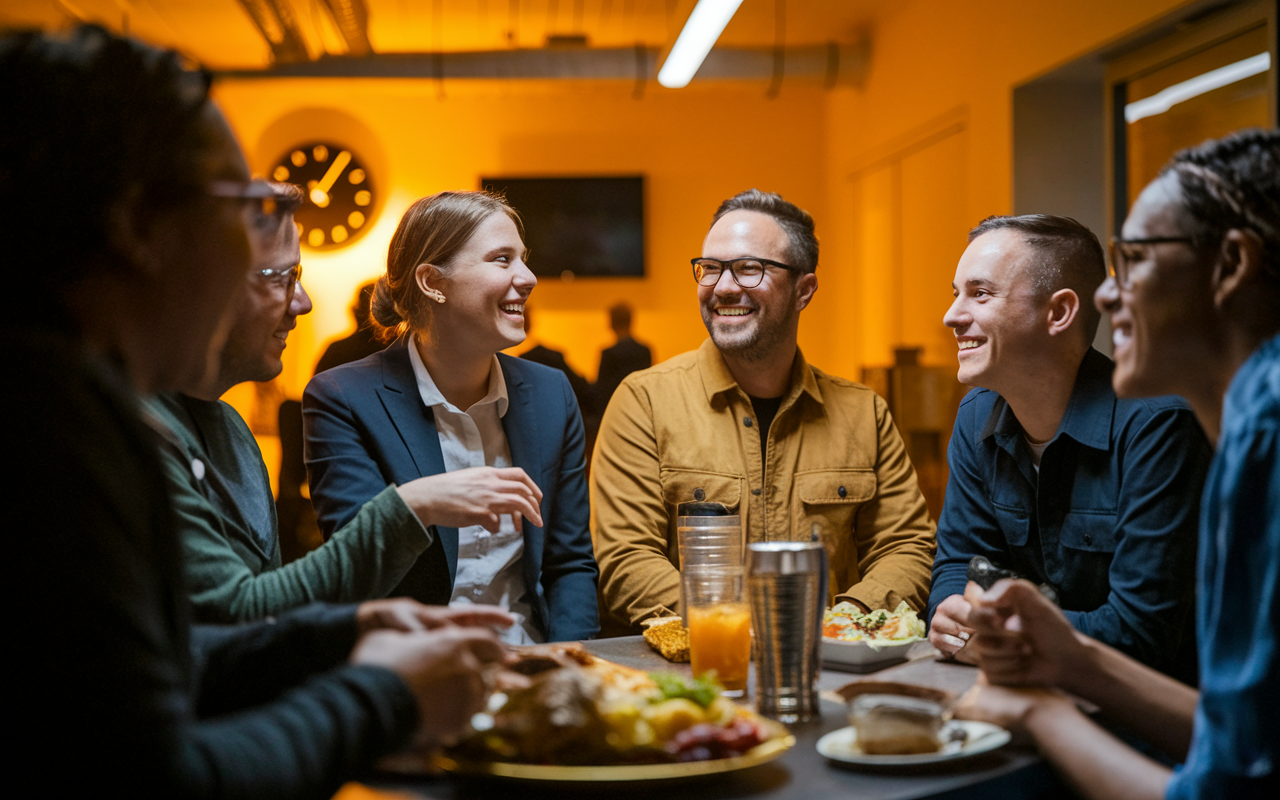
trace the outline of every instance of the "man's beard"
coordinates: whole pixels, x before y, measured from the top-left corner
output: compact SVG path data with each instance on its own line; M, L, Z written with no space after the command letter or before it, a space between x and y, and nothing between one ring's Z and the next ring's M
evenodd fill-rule
M788 304L786 314L780 319L769 319L759 316L751 331L745 336L727 336L718 334L715 325L716 315L714 311L703 306L702 313L704 324L717 348L724 354L733 356L746 362L756 362L764 360L786 339L793 317L798 314L794 307ZM761 315L761 311L758 307L754 313Z

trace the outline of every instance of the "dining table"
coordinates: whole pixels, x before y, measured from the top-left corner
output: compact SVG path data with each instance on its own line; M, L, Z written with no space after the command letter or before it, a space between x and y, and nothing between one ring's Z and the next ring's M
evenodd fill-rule
M772 761L736 771L677 779L607 783L545 782L488 777L465 777L434 771L375 771L359 781L369 789L420 800L447 800L496 797L529 800L556 797L607 797L613 799L656 798L663 800L738 798L814 798L843 797L870 800L912 800L922 798L1054 798L1074 796L1032 746L1015 741L1003 747L965 759L921 765L886 767L857 766L828 760L815 747L821 736L849 725L846 708L833 691L856 680L895 681L940 689L960 695L974 684L979 673L975 667L941 659L926 640L909 646L907 661L860 674L824 669L819 675L820 715L812 720L788 725L796 745ZM692 674L689 664L671 663L651 649L640 635L581 642L591 654L634 669ZM745 702L750 703L754 692L754 671Z

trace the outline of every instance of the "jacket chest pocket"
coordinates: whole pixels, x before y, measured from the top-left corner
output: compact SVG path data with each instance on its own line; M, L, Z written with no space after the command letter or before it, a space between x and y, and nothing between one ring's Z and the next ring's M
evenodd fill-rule
M1115 552L1118 545L1115 514L1103 511L1071 511L1063 519L1059 535L1059 540L1063 547L1085 552L1110 554Z
M875 497L877 483L874 472L868 469L798 471L793 480L791 540L809 541L815 524L830 558L833 586L846 587L858 582L858 552L855 534L857 512L863 504Z
M692 502L711 502L723 504L731 514L739 514L744 480L742 476L724 473L713 473L705 471L663 468L660 472L660 480L668 517L668 556L674 564L678 564L677 512L679 503Z
M1030 513L1025 509L994 504L992 505L997 524L1008 545L1015 547L1021 547L1026 545L1029 537Z

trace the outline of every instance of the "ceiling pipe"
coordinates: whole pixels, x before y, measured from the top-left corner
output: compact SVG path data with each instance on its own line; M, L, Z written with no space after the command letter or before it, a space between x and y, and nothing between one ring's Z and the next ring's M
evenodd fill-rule
M219 78L254 79L303 78L409 78L454 80L479 79L557 79L650 80L656 72L660 49L640 46L629 48L591 49L523 49L491 51L428 53L382 53L363 57L327 56L305 63L280 63L263 70L223 70L216 73ZM861 85L869 67L869 40L853 44L825 44L783 48L780 55L785 58L787 83L817 83L829 88L839 85ZM778 48L717 48L709 54L698 71L695 81L768 81L774 78Z
M307 62L310 57L302 31L288 3L277 0L238 0L271 49L271 55L274 65Z
M368 11L364 0L321 0L328 11L346 45L348 53L353 56L364 56L371 55L373 51L368 35Z

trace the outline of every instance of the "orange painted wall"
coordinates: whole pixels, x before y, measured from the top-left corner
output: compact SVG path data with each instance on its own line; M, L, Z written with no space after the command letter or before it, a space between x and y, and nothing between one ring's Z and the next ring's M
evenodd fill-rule
M801 344L810 360L831 372L857 378L863 365L889 364L894 344L924 345L926 363L954 364L953 344L940 319L950 301L950 281L968 227L991 213L1008 213L1012 206L1012 87L1118 39L1184 4L1167 0L1080 0L1070 3L1029 3L1012 0L907 0L879 12L871 32L873 62L864 86L829 91L787 84L777 100L765 100L763 83L698 83L674 92L650 84L642 100L632 99L630 85L604 82L454 82L443 87L417 80L223 81L215 93L260 172L289 146L332 129L373 163L385 197L376 225L362 240L334 254L304 252L306 283L317 307L291 337L281 384L286 395L298 398L325 343L350 331L348 308L357 286L381 273L387 243L402 210L417 197L446 189L475 188L480 174L565 175L643 173L647 178L646 216L648 277L642 280L544 280L533 295L537 339L565 351L572 366L593 378L600 349L612 343L603 309L623 298L636 307L636 331L661 360L696 346L704 337L687 260L698 253L709 217L720 200L751 185L780 192L814 213L823 247L818 298L802 319ZM252 403L252 390L244 386L227 398L245 413Z
M600 349L613 343L604 309L622 299L634 305L636 337L651 343L659 360L696 347L704 337L689 260L698 255L711 214L722 199L751 186L780 192L823 218L826 195L823 150L825 97L818 88L789 92L774 102L764 99L764 86L702 86L683 91L653 89L636 101L627 83L479 83L447 85L443 100L431 81L230 81L218 85L216 94L260 173L287 147L335 127L363 154L367 150L386 199L373 229L350 247L331 253L304 251L305 284L317 307L290 337L283 380L286 394L299 397L325 342L351 331L348 309L357 286L383 271L387 245L402 211L416 198L446 189L476 189L481 174L534 175L644 174L646 178L647 277L643 279L542 279L532 296L536 339L565 351L572 366L593 379ZM343 116L308 110L320 107L341 109Z
M969 228L986 216L1012 210L1012 88L1108 44L1186 4L1167 0L1078 0L1069 3L1008 0L919 0L903 3L878 20L872 32L871 72L864 86L833 90L826 102L828 196L824 260L837 285L847 315L838 318L833 333L846 343L829 362L834 371L856 375L860 366L889 363L894 344L922 345L926 363L954 364L954 343L940 319L951 301L950 283Z

